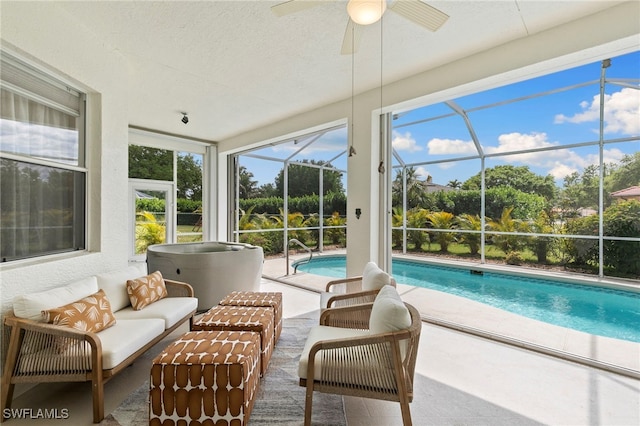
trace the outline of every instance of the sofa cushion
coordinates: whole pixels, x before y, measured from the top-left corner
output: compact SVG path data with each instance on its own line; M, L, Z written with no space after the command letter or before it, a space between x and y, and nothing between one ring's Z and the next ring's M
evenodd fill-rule
M136 310L140 310L153 303L161 299L165 298L168 294L162 275L160 271L156 271L146 276L127 281L126 287L132 307Z
M307 373L309 353L313 345L319 341L336 339L360 337L369 335L368 330L361 330L344 328L318 325L311 328L301 355L299 360L298 373L300 378L307 378ZM322 367L320 353L317 353L314 363L314 377L320 377Z
M190 297L168 297L155 302L144 309L136 311L130 306L115 313L115 316L118 321L124 319L159 318L164 320L166 329L170 328L187 315L197 309L198 298Z
M99 290L98 292L66 305L42 311L43 321L56 325L64 326L82 331L91 332L98 332L115 324L116 320L112 312L110 304L103 290Z
M382 287L391 283L389 275L377 266L376 262L368 262L365 266L362 277L362 291L378 290L382 288Z
M16 296L13 301L13 310L16 317L34 320L38 321L42 321L42 311L68 304L95 293L99 290L98 285L95 275L74 282L65 286L54 288L44 291Z
M102 344L103 356L103 369L108 369L113 368L122 363L125 359L156 338L164 332L164 321L161 319L150 319L122 320L118 319L117 323L113 326L100 332L98 335Z
M113 272L98 274L97 276L98 287L104 290L111 304L112 309L114 312L124 308L130 305L130 300L127 292L126 285L128 280L137 278L147 274L146 265L142 264L139 265L133 265L121 270Z
M369 324L369 329L372 334L391 332L402 330L409 328L411 324L411 316L407 308L394 287L387 285L380 290L373 304Z
M103 369L107 370L117 366L130 356L164 332L163 321L159 319L142 319L140 320L118 320L115 325L96 334L100 340L103 353ZM76 345L70 345L62 352L58 352L56 346L48 346L36 352L24 355L20 359L17 370L22 373L40 373L44 371L57 371L61 365L85 365L87 369L91 369L91 362L89 344L85 342L86 351Z

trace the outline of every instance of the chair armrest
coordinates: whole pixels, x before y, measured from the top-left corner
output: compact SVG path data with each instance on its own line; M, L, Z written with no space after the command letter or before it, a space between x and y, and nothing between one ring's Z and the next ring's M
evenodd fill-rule
M319 324L323 325L344 328L348 328L368 330L369 326L369 320L373 304L374 303L368 303L366 304L362 304L325 309L321 314Z
M168 297L194 297L194 290L190 284L174 280L164 279L166 288L167 289Z
M46 376L72 374L83 374L102 370L102 347L101 342L96 333L82 331L64 326L50 324L16 317L8 314L4 319L5 326L11 330L4 367L3 380L11 380L11 376L30 375L41 375ZM35 371L20 373L21 357L31 357L30 366L39 364L42 371ZM60 361L68 349L73 351L73 356L65 358L64 363ZM60 355L56 355L56 351L46 351L47 348L60 348ZM40 361L34 361L35 356ZM86 362L88 356L90 364Z
M326 285L326 292L336 292L336 289L332 289L332 287L337 287L341 285L346 290L339 293L346 293L348 289L352 289L358 286L354 286L356 282L360 282L359 289L362 289L362 276L356 276L347 278L329 281Z
M43 334L47 335L67 338L85 341L91 345L92 349L101 352L101 342L96 333L83 331L64 326L57 325L20 318L13 316L7 316L5 319L5 326Z
M353 292L355 293L338 294L330 297L327 302L327 308L348 306L358 304L373 303L376 297L380 290L368 290L370 291Z

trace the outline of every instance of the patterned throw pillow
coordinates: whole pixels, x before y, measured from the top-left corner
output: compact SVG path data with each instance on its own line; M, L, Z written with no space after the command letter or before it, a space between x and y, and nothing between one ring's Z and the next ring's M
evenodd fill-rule
M164 281L160 271L157 271L149 275L132 280L128 280L126 285L131 304L134 310L140 310L154 302L163 298L168 295Z
M116 319L112 312L110 304L103 290L99 290L98 292L79 300L60 307L42 311L43 320L54 325L66 326L75 329L88 332L98 332L115 324Z

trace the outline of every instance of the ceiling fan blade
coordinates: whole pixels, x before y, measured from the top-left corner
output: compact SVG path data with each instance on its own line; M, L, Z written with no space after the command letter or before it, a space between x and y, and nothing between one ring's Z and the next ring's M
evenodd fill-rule
M345 32L341 52L342 55L348 55L357 52L362 36L362 26L355 23L350 19L349 20Z
M446 22L449 17L448 15L433 7L419 0L396 0L388 8L409 20L431 31L436 31Z
M322 1L309 1L295 0L291 0L272 6L271 11L277 16L279 17L299 12L322 4Z

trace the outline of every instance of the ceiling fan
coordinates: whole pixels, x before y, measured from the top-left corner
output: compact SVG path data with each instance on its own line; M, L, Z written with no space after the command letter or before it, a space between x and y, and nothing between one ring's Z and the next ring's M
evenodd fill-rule
M349 0L347 4L347 10L349 18L342 45L341 54L351 54L357 51L362 34L362 26L377 22L388 9L421 26L431 31L436 31L445 23L449 16L441 11L419 0ZM277 16L283 16L299 12L326 3L322 1L291 0L272 6L271 10Z

